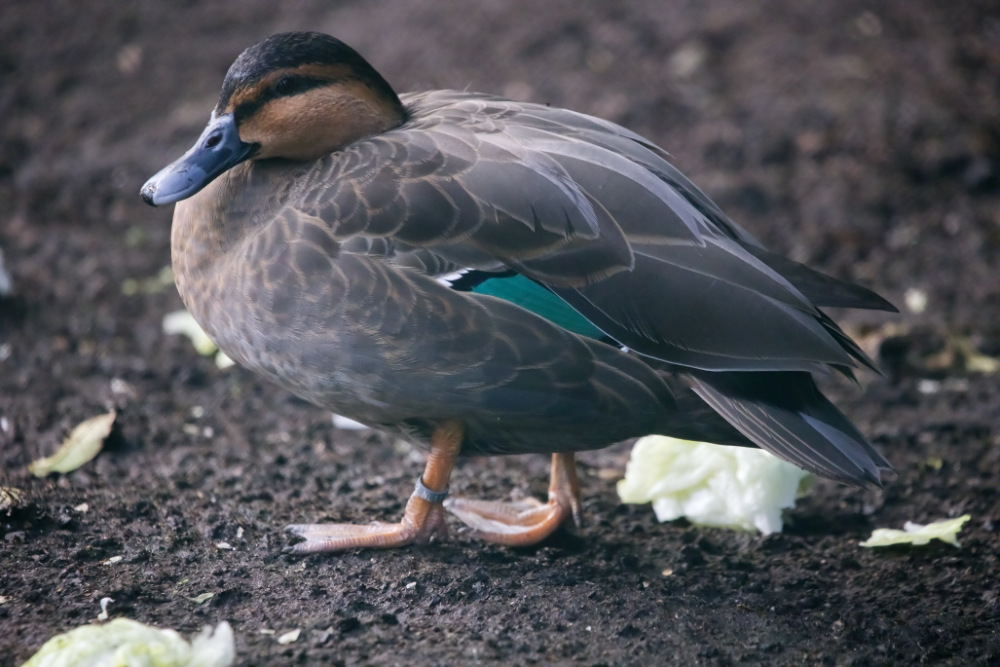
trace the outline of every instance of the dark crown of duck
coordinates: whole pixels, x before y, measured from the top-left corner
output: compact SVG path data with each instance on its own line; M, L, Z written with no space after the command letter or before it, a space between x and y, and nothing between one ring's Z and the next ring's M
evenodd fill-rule
M162 170L146 183L141 192L143 199L153 206L173 203L193 195L222 173L247 159L285 158L295 160L315 159L360 138L388 130L404 122L405 109L393 89L375 69L353 49L336 38L319 33L296 32L275 35L245 50L232 64L224 80L220 96L209 123L193 147L178 160ZM330 123L330 114L336 114L343 122Z

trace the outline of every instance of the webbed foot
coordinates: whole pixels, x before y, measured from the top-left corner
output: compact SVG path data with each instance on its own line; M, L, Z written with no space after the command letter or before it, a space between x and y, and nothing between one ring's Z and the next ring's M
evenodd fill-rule
M548 503L543 503L531 498L521 501L507 502L457 498L448 498L443 507L473 529L476 536L491 542L508 546L524 546L537 543L547 538L571 516L578 527L582 524L582 511L579 493L579 484L575 468L575 459L573 453L553 454L551 478Z
M374 523L365 525L343 524L297 524L288 526L286 530L306 540L286 547L283 552L297 554L341 551L359 548L392 548L412 544L423 545L448 534L442 502L447 496L449 479L464 437L464 427L457 421L448 420L438 424L432 437L431 450L424 471L407 503L402 520L398 523Z

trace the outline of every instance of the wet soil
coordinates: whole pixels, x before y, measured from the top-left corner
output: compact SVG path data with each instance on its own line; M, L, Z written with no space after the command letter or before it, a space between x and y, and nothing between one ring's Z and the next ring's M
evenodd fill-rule
M236 631L239 664L890 664L998 664L1000 658L1000 379L988 362L1000 353L1000 8L994 2L676 2L292 2L5 2L0 6L0 244L16 286L0 303L0 484L22 489L24 498L0 522L0 665L19 665L51 635L94 620L105 596L112 614L191 633L227 619ZM422 452L375 433L333 430L328 415L237 368L222 372L181 338L161 333L162 317L182 306L173 288L155 280L169 261L169 210L150 210L137 197L141 182L193 142L213 105L222 75L237 52L270 33L291 29L321 29L354 44L398 89L465 88L569 107L623 123L670 150L679 165L732 215L775 249L834 275L864 283L901 305L903 314L837 313L887 369L887 378L864 377L860 388L831 381L826 389L896 466L883 491L858 491L821 480L790 514L785 533L768 537L656 522L649 508L620 505L612 482L627 458L628 444L581 456L587 526L528 549L483 545L455 530L450 541L425 547L300 558L281 554L288 522L389 520L399 515L422 464ZM467 460L451 480L455 494L499 498L514 490L543 496L548 465L543 457ZM25 472L28 462L51 451L74 424L114 407L120 416L101 456L74 473L37 480ZM970 513L960 549L944 544L874 551L857 547L875 526L893 527ZM297 642L281 645L277 636L301 628Z

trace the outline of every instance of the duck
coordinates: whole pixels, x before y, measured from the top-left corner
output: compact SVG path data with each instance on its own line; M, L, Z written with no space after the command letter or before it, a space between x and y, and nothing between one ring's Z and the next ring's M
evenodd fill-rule
M770 252L671 164L663 148L615 123L565 109L452 89L398 94L372 65L342 40L312 31L272 35L242 52L229 68L207 125L191 149L146 182L140 196L152 206L175 204L170 247L177 290L189 311L227 356L309 402L424 447L428 457L399 522L298 524L286 528L298 541L285 549L297 554L426 544L447 536L446 509L484 541L511 546L534 545L583 514L574 454L650 434L762 449L814 473L856 487L880 486L890 463L818 389L813 375L879 369L822 308L896 309L880 295ZM549 499L511 502L449 497L449 479L460 456L551 454Z

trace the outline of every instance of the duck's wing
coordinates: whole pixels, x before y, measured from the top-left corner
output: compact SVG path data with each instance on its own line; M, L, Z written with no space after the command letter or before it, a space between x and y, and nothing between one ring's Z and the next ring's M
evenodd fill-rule
M761 261L787 279L816 306L877 310L889 312L899 312L894 305L876 293L859 285L840 280L824 274L802 264L768 251L763 248L745 245L744 248Z
M751 254L788 280L816 306L870 309L898 312L892 304L866 288L828 276L799 263L766 250L758 240L728 217L708 196L669 162L669 154L637 134L610 122L564 110L545 107L527 106L519 119L519 125L549 133L548 140L555 136L570 137L625 157L655 175L662 183L680 194L687 203L706 219L713 234L720 234L736 242ZM703 227L696 225L695 229L703 231Z
M567 285L584 284L632 267L632 255L627 238L594 195L583 190L557 162L545 154L510 140L502 129L506 123L476 110L479 105L469 102L469 108L450 108L417 116L400 129L364 140L323 160L312 169L305 187L287 203L302 213L324 220L342 241L359 237L391 239L391 253L402 256L416 248L430 248L447 265L481 267L505 265L548 284ZM429 261L425 252L416 264Z
M512 134L520 136L522 142L538 149L551 148L553 157L576 179L579 175L568 162L574 159L606 166L609 154L626 160L655 176L659 183L650 182L642 172L632 171L631 178L661 193L665 204L680 217L687 229L659 227L653 234L659 238L689 231L697 238L721 236L731 240L793 284L814 306L875 309L896 312L896 307L866 288L830 277L801 264L767 251L756 238L733 221L693 183L670 163L666 152L633 132L609 122L565 110L533 105L519 105L516 128L511 124ZM627 235L633 240L643 232L618 216ZM597 147L597 151L588 156L580 147ZM605 197L610 189L605 187L601 191ZM625 206L633 206L633 201L628 199ZM680 195L679 201L673 193Z
M665 160L662 152L619 126L573 112L454 93L438 93L410 99L412 118L403 128L359 142L313 168L313 183L295 205L305 213L325 220L348 249L360 238L377 239L399 262L444 272L459 267L510 268L548 287L615 341L638 352L671 363L707 370L818 370L829 364L843 368L873 364L817 308L817 304L872 305L867 291L841 288L844 284L769 254Z

